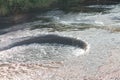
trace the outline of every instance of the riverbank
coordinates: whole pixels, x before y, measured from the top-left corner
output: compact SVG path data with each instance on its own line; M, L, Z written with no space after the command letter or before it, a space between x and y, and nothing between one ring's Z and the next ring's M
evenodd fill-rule
M66 1L62 0L64 1L54 0L50 0L52 1L44 0L42 3L42 0L39 0L37 4L37 1L33 2L33 3L28 0L28 2L23 0L22 2L22 0L20 1L18 0L18 2L14 2L14 1L9 2L1 1L0 3L3 9L0 9L0 27L1 29L10 26L23 23L32 21L37 18L36 17L39 13L39 15L49 11L52 10L62 10L67 13L72 12L103 12L105 9L101 7L102 8L91 8L93 7L89 8L85 6L96 5L105 5L118 4L119 2L118 0L112 1L108 0L102 1L104 0L97 1L99 0L90 0L92 1L82 0L71 1L67 0ZM30 5L26 6L28 5L26 4L32 4ZM33 5L37 5L33 7L32 7ZM25 4L20 4L23 3Z
M114 4L118 4L120 1L118 0L113 0L115 1L111 0L70 0L72 1L66 0L49 0L51 1L47 0L26 0L28 1L21 0L17 0L5 1L1 0L0 3L0 16L15 15L19 13L22 13L31 11L37 9L41 10L41 9L58 8L67 10L68 8L77 6L82 5L80 6L85 5L105 5Z

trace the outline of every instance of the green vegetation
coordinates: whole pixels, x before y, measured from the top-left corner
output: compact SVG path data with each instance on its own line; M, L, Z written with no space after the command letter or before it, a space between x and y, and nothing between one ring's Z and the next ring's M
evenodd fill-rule
M0 15L3 15L14 14L22 12L26 12L32 9L41 8L51 7L49 6L54 3L54 2L58 0L0 0Z
M68 9L68 7L74 6L80 3L81 2L86 1L84 0L60 0L58 1L60 8L64 9Z
M50 8L52 4L53 5L55 6L53 7L58 7L62 9L65 9L72 5L73 5L79 2L80 1L85 1L83 0L0 0L0 15L4 15L2 16L10 14L15 14L23 12L25 12L35 9L39 9Z
M71 7L77 6L83 4L87 4L87 6L89 2L91 4L95 4L99 2L100 3L109 3L107 2L113 3L111 2L112 0L0 0L0 15L6 16L5 15L15 14L23 12L27 12L36 9L34 10L39 9L43 9L54 8L52 7L57 8L55 7L65 10ZM115 1L120 1L118 0L113 0Z

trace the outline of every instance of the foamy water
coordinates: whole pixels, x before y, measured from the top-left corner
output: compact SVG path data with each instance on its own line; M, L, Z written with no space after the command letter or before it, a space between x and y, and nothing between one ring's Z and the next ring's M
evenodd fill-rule
M104 12L97 12L89 13L85 13L81 12L83 13L75 12L76 13L72 12L65 14L64 12L57 10L59 11L54 10L56 11L51 11L46 14L47 16L52 17L53 17L53 20L59 23L65 24L68 25L74 24L75 25L86 24L90 24L96 26L120 26L120 6L119 4L117 5L97 5L87 6L87 7L102 8L106 8L106 11Z
M41 62L45 60L50 61L63 61L68 59L72 57L76 57L84 54L84 50L77 48L63 45L53 44L54 45L46 44L33 44L26 46L22 46L14 47L8 50L0 52L0 61L4 63L5 62L33 62L31 63L37 62Z
M0 51L0 62L29 62L34 62L32 63L36 62L49 61L62 61L67 60L73 57L77 57L81 55L84 55L85 53L86 52L82 49L74 46L70 46L59 44L41 44L37 43L39 44L31 43L33 44L27 45L16 46L7 50ZM0 44L0 48L5 48L3 47L8 46L15 43L16 42L22 41L23 40L28 39L34 36L37 36L49 34L56 34L60 35L58 32L51 32L41 31L40 29L36 29L34 30L22 30L8 33L0 36L0 40L1 40ZM72 35L69 36L65 35L61 35L62 36L71 37Z
M42 60L59 60L59 61L67 59L73 57L77 57L81 55L85 54L84 50L75 47L63 45L51 45L47 44L43 45L39 44L29 44L31 45L23 46L17 46L12 48L8 50L2 51L0 53L0 61L3 62L12 62L16 61L21 62L25 62L29 61L33 62L38 61L38 62ZM56 10L50 11L43 15L41 16L51 19L53 23L58 23L66 25L77 25L80 27L82 27L78 25L86 24L95 26L96 28L99 26L113 28L120 28L120 5L114 5L108 6L94 5L92 6L86 6L89 7L100 7L109 8L112 10L107 10L104 14L103 12L99 13L97 12L89 13L81 13L79 12L75 13L71 12L66 14L66 13L62 12L64 11ZM22 40L32 38L30 37L36 36L48 34L56 34L60 35L60 34L61 33L56 31L54 32L49 32L49 30L47 29L40 29L30 30L31 27L37 25L41 25L46 24L44 25L49 25L49 22L45 23L40 20L41 21L36 21L19 25L15 26L14 27L3 30L4 31L8 31L8 33L1 35L0 36L0 48L7 46L16 42L18 42ZM67 37L72 37L76 38L76 36L71 34L72 35L67 35ZM66 30L65 35L61 35L61 36L66 36L67 32ZM37 17L42 17L40 16L39 16ZM80 40L85 40L83 39L82 39ZM76 35L78 35L77 33ZM78 38L80 38L79 36Z
M120 61L120 57L119 59L120 53L120 32L111 33L110 31L102 29L97 29L97 27L101 27L118 28L120 27L120 5L113 5L107 6L93 5L87 7L98 7L109 8L112 10L109 10L104 13L100 13L96 12L92 13L68 13L66 14L62 11L49 11L48 13L44 14L45 17L51 19L53 23L60 23L64 25L73 25L72 27L77 24L79 28L81 24L86 24L91 25L96 27L88 29L82 30L72 31L60 31L62 32L56 31L50 32L49 29L45 28L30 30L30 27L36 25L45 24L41 21L36 21L18 25L8 29L0 30L3 31L7 31L8 33L0 35L0 48L7 46L16 42L17 42L37 36L49 34L56 34L62 36L71 37L73 38L82 40L88 43L90 46L88 50L88 53L81 49L76 47L58 44L39 44L35 43L28 45L15 46L7 50L0 51L0 79L3 80L59 80L83 80L87 79L96 80L103 79L101 80L119 79L119 74ZM111 75L116 77L112 77L107 77ZM84 28L87 25L83 25Z

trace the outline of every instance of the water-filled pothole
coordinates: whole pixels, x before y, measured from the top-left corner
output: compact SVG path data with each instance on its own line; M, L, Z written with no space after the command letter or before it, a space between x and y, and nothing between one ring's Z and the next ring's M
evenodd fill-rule
M79 56L83 54L87 51L88 47L87 43L81 40L76 39L74 38L58 36L59 35L43 35L41 36L32 38L18 42L12 44L8 46L1 49L2 50L3 50L0 54L1 55L0 60L2 62L17 62L15 61L20 62L36 62L36 61L38 62L44 60L50 60L59 61L71 58L72 57Z

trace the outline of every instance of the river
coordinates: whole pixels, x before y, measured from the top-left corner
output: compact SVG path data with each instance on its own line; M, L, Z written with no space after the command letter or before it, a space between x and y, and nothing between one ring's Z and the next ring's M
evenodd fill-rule
M90 30L88 29L93 28L107 30L113 32L119 32L120 28L120 5L118 4L116 5L96 5L86 6L86 7L91 9L96 9L96 11L90 12L67 12L67 13L63 11L55 9L56 10L49 11L43 14L38 15L37 14L36 19L31 22L29 22L12 26L1 30L1 36L0 34L1 40L1 47L3 47L18 41L23 40L27 38L48 34L56 34L60 35L61 32L67 32L63 35L66 36L66 33L68 33L68 31L79 31ZM104 9L103 11L99 12L98 13L99 9ZM60 53L65 53L69 54L69 52L57 52ZM80 37L74 36L74 38L78 38ZM26 46L23 46L22 47L18 47L18 48L22 48ZM68 35L68 37L72 36L74 35ZM17 48L13 48L13 50L16 49L18 49ZM50 53L53 54L54 52L54 51ZM33 48L35 47L35 43L33 46L34 46ZM72 50L68 48L67 50ZM34 54L34 49L32 49L33 51ZM30 48L27 46L25 47L27 47ZM48 48L47 45L46 47ZM38 52L39 54L39 49ZM37 43L36 45L38 45ZM39 46L40 48L40 45Z
M18 42L38 36L50 34L53 34L66 37L69 37L82 40L88 44L89 46L89 52L84 52L83 53L81 49L74 46L70 46L62 44L41 44L35 43L28 45L15 46L7 50L0 51L0 63L43 63L43 65L46 61L47 63L52 62L63 62L64 66L59 65L60 69L51 72L47 71L51 74L46 73L42 79L46 80L48 79L52 80L58 78L56 79L65 80L69 79L72 80L76 80L85 79L84 75L85 76L90 76L90 80L97 80L101 75L102 77L100 78L107 80L111 79L111 75L110 74L106 75L112 71L117 70L120 64L119 63L120 59L116 56L120 56L119 51L120 53L120 4L116 4L118 5L96 5L86 6L86 7L91 9L95 9L98 11L88 12L65 12L57 9L35 16L37 17L33 21L20 24L14 25L10 27L3 29L0 30L0 48L13 44L16 42ZM107 65L105 64L112 64L108 62L111 61L109 60L113 61L114 69L110 66L108 70L106 70ZM28 76L23 80L31 80L31 76L29 75L24 74L24 76ZM34 73L35 69L34 69L33 73L34 77L33 77L35 80L35 74L39 74L41 76L43 75L38 73L41 73L39 72ZM23 78L17 75L16 75L19 79L23 79ZM65 75L61 74L65 71L66 71ZM105 75L110 76L108 79ZM20 76L24 73L20 72ZM104 10L100 12L101 9L105 9ZM105 72L102 72L102 70L105 70ZM114 57L109 57L112 55ZM113 77L116 75L112 75ZM5 73L8 75L10 74ZM62 76L63 78L59 77ZM102 66L101 68L99 67Z

